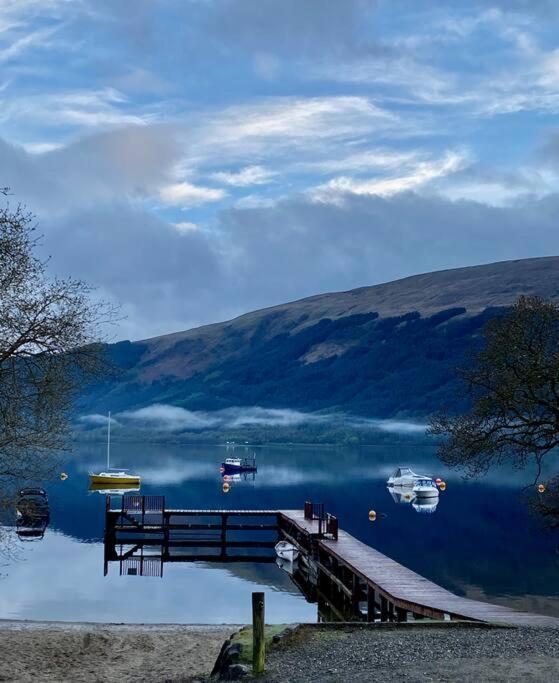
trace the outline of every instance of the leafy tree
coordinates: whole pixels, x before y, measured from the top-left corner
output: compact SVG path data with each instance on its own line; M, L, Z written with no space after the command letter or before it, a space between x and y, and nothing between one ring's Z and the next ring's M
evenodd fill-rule
M534 458L537 465L536 482L541 474L542 459L559 444L559 307L556 303L536 297L522 296L507 313L488 322L483 332L484 346L473 358L470 366L459 371L471 400L471 409L464 414L456 415L440 414L433 419L429 430L431 434L444 437L439 447L439 455L447 465L463 467L470 475L482 473L494 463L508 462L523 467L530 458Z
M107 369L99 352L102 326L105 322L114 321L115 310L105 303L93 301L90 288L80 280L49 278L46 271L46 262L36 256L37 239L33 218L21 207L13 209L7 204L0 211L0 477L25 477L37 475L47 453L65 449L69 412L74 394L85 381Z

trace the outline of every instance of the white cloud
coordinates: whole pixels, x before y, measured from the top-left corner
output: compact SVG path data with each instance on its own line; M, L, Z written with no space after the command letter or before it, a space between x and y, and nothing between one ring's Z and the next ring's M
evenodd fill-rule
M70 126L82 128L112 127L130 125L144 125L155 120L154 115L133 113L129 110L127 97L113 88L104 88L99 90L82 90L41 95L17 96L6 96L0 100L0 122L25 122L39 124L43 126Z
M227 194L225 190L218 188L212 188L194 185L184 180L183 182L167 185L161 188L159 195L162 202L166 204L182 206L183 207L191 207L210 202L218 201L224 198Z
M177 222L172 224L175 229L180 233L189 233L198 231L200 229L198 225L192 222L181 221L183 222Z
M350 171L355 172L376 169L391 169L408 167L417 161L420 153L415 150L402 152L391 150L387 148L381 148L332 157L308 161L296 162L291 166L292 171L315 172L323 174L336 173L343 171Z
M27 143L22 145L23 149L27 152L31 154L44 154L55 150L60 149L64 146L60 143L48 142L38 142L36 143Z
M40 47L44 48L48 43L48 39L57 31L56 27L35 30L10 42L7 48L0 48L0 62L5 62L20 57L23 52L35 47Z
M278 173L257 165L244 167L239 172L217 172L210 175L215 181L238 187L245 187L253 185L260 185L269 183Z
M405 175L386 178L360 179L349 177L341 177L335 178L322 185L311 190L311 195L315 200L325 202L337 201L342 196L346 194L388 196L416 189L423 186L433 180L455 172L464 166L465 159L463 155L453 152L449 152L440 160L419 162L411 172Z
M299 139L323 139L352 136L374 129L388 128L397 126L397 116L383 110L365 97L334 96L302 98L277 97L261 103L227 108L209 120L206 129L206 136L215 142L243 144L255 140L268 141L281 140L287 142Z

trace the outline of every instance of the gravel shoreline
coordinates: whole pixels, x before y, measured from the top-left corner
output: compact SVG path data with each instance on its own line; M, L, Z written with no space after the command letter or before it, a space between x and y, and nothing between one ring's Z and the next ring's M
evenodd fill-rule
M0 681L24 683L33 682L79 683L84 682L107 683L115 681L122 683L143 682L150 683L185 682L205 679L211 670L223 643L238 627L234 625L150 625L12 621L0 621Z
M267 672L263 679L269 683L332 683L346 681L357 683L374 680L386 682L405 681L409 683L431 681L495 682L500 681L546 681L559 680L559 629L538 627L503 628L460 626L430 626L426 627L374 628L368 629L347 627L339 629L302 627L293 637L271 651L267 660Z

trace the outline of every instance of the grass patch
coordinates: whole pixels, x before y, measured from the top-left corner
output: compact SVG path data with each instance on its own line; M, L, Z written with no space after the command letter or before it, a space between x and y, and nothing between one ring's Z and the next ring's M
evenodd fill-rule
M236 634L232 640L232 643L239 643L242 645L242 649L239 661L247 664L252 665L253 649L253 639L252 626L245 626ZM276 625L265 625L265 638L266 652L268 652L270 645L271 647L273 637L286 629L289 624L280 624Z

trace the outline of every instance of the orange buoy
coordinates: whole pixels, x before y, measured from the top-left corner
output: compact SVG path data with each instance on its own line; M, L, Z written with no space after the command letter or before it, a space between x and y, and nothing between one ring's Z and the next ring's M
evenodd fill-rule
M68 474L64 472L63 471L60 475L60 479L63 481L66 481L64 480L68 479Z
M446 483L444 481L441 481L440 485L439 483L439 488L442 492L443 491L446 489Z
M539 483L538 488L539 493L544 493L546 489L545 485L544 484L540 484Z
M225 482L223 485L222 489L224 493L228 493L230 491L230 487L231 488L229 483Z
M377 514L375 510L370 510L368 514L368 517L370 521L375 521L377 517Z

